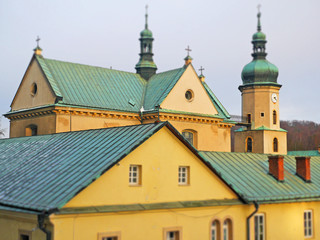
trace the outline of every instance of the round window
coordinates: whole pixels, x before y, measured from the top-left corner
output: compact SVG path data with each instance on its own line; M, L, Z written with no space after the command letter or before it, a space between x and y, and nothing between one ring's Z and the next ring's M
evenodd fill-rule
M185 98L189 101L191 101L193 98L193 92L191 90L187 90L185 94Z
M37 84L35 83L33 83L31 87L31 95L34 96L36 95L37 91Z

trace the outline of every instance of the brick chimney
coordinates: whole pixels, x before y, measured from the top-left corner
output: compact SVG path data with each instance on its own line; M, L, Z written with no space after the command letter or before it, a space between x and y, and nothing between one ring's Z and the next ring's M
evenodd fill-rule
M268 157L269 159L269 174L270 174L274 177L279 181L281 182L284 181L284 168L283 161L284 157L280 155L273 155Z
M296 174L301 177L304 181L309 182L311 182L311 176L310 161L310 157L307 157L304 156L300 157L295 157L296 161Z

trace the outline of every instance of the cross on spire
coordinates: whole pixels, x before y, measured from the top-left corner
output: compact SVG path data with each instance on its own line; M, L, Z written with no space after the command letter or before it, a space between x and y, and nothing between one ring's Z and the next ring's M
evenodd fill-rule
M203 70L206 70L201 66L199 70L201 73L202 76L203 74Z
M146 7L145 21L145 29L148 29L148 5L146 5L145 9Z
M257 9L258 9L258 13L260 13L261 4L258 4Z
M41 40L38 35L36 40L37 44L37 48L39 48L39 41Z
M188 55L186 56L189 56L189 54L192 50L190 49L189 44L185 50L188 52Z

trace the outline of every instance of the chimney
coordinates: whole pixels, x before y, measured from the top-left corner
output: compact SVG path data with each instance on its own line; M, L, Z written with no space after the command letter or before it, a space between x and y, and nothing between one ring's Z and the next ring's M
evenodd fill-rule
M305 181L307 182L311 182L311 176L310 161L310 157L306 157L305 156L301 157L295 157L296 161L296 174L300 177Z
M279 181L281 182L284 181L284 170L283 159L284 157L280 155L273 155L268 157L269 159L269 174L270 174L274 177Z

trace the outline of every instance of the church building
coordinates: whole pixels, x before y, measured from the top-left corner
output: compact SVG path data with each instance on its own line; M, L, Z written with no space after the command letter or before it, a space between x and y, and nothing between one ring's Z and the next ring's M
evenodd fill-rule
M242 69L242 83L239 87L242 97L242 117L245 121L235 122L206 83L202 74L198 76L192 64L192 57L188 54L181 68L158 73L153 57L153 35L148 26L148 13L145 17L145 26L140 35L140 58L133 73L45 58L38 44L12 102L10 111L4 115L10 120L10 139L0 139L0 240L142 240L146 239L165 240L245 240L320 239L320 155L304 156L287 155L286 140L286 131L280 128L279 92L281 85L277 82L278 68L266 60L266 37L261 28L259 11L258 16L258 30L253 36L253 60ZM237 125L243 126L235 132L235 152L231 152L231 128Z

